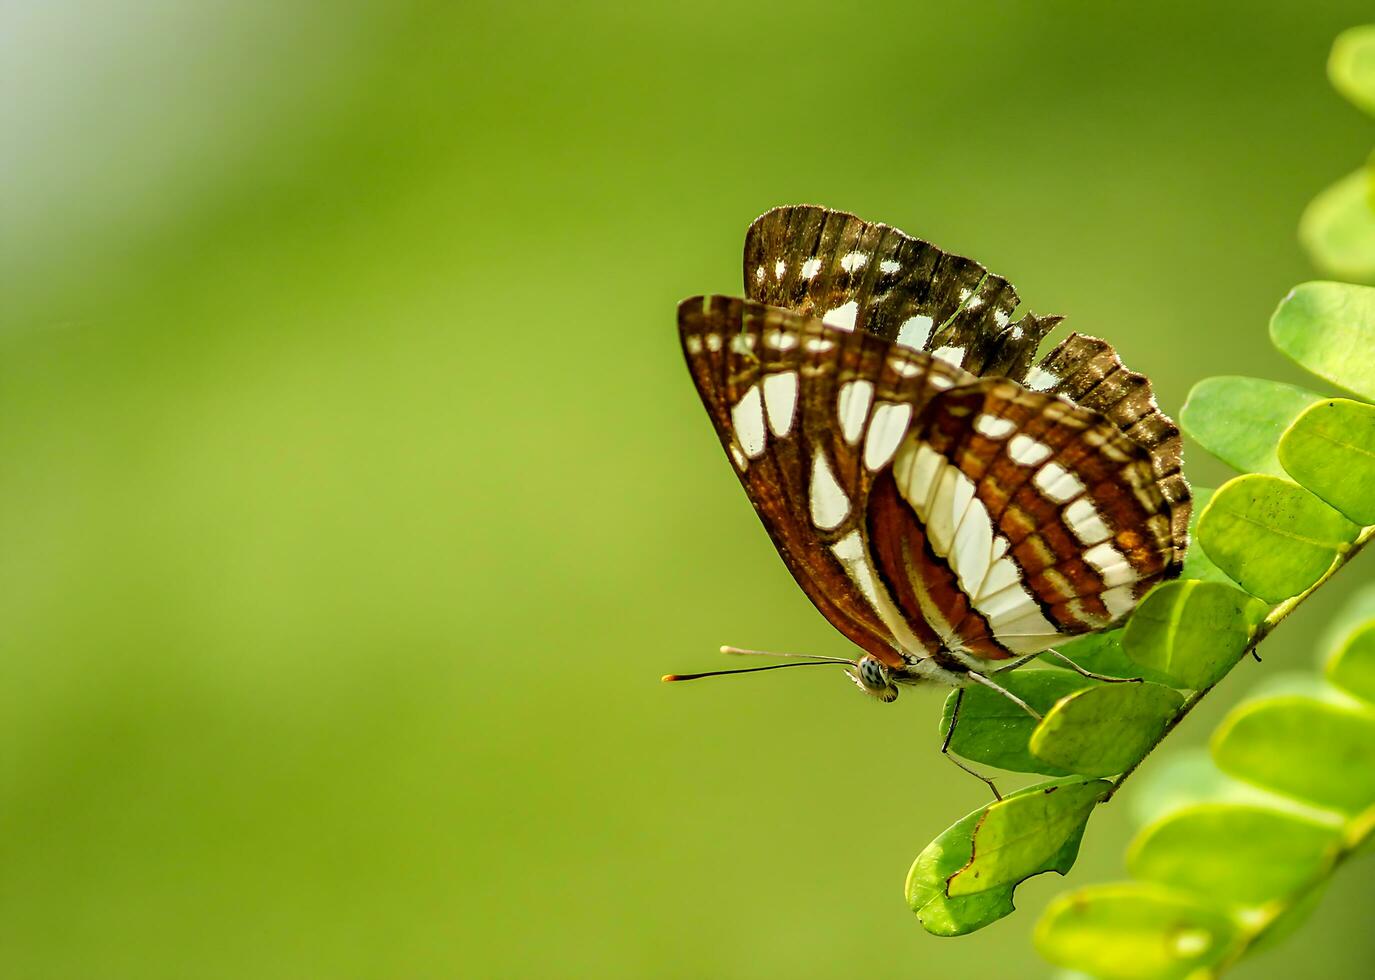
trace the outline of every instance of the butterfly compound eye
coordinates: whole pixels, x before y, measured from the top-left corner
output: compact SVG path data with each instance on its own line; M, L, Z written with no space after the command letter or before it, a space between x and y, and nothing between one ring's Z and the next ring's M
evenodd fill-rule
M860 684L866 692L885 702L891 702L897 698L897 689L892 681L887 667L871 655L866 655L859 660L857 667Z

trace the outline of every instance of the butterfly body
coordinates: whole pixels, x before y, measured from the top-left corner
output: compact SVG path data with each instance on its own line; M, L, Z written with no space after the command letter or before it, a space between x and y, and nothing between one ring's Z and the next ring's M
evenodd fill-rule
M1157 408L1145 378L1125 370L1108 344L1076 333L1037 363L1037 346L1059 318L1013 317L1018 301L1012 286L975 262L842 212L804 206L772 210L752 224L745 246L746 298L700 296L682 302L678 319L685 358L727 455L786 565L823 615L864 652L850 674L861 688L885 701L895 698L898 684L934 681L961 686L1023 661L1069 636L1106 628L1126 615L1153 584L1177 573L1187 544L1188 488L1181 474L1178 430Z

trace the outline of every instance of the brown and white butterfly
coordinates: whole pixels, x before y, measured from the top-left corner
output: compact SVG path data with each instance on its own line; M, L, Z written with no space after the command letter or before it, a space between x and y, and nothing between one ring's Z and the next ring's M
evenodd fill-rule
M975 681L1009 693L989 678L1075 635L1104 629L1124 618L1155 583L1178 574L1187 545L1190 495L1182 470L1178 427L1158 409L1147 379L1124 368L1110 344L1074 333L1037 362L1037 347L1059 317L1013 316L1019 302L1012 285L971 260L846 213L810 206L776 208L752 223L745 241L746 299L712 295L685 300L677 311L682 344L693 379L729 459L788 568L822 614L865 653L856 660L806 658L845 664L859 687L887 702L897 697L897 685L937 679L961 688Z

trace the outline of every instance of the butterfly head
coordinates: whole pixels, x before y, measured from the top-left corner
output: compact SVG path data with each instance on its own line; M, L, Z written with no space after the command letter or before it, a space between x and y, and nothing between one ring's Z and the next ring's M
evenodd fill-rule
M851 678L866 693L886 703L894 701L898 695L898 690L889 668L874 656L866 654L856 664L853 670L849 671Z

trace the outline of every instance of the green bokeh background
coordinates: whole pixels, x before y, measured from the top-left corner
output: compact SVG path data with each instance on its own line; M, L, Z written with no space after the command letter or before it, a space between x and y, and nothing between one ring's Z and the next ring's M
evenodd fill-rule
M1059 878L1024 885L1018 914L962 941L927 937L900 898L907 865L927 840L984 799L984 788L936 757L939 693L915 692L884 708L825 670L665 687L660 673L715 666L720 642L844 655L848 648L793 585L734 481L679 360L672 308L689 293L739 290L739 242L751 218L776 203L817 201L896 224L1012 277L1031 306L1111 338L1174 410L1198 377L1231 372L1303 380L1264 343L1266 317L1290 284L1311 276L1293 234L1304 202L1367 155L1371 124L1327 88L1322 65L1334 34L1371 16L1366 4L814 3L649 5L374 2L29 3L0 6L0 975L11 977L1046 977L1028 933ZM1297 938L1237 971L1237 977L1368 976L1375 962L1367 872L1353 866ZM1338 585L1312 603L1170 740L1176 748L1201 743L1221 712L1261 676L1311 663L1310 641L1338 604ZM1130 810L1114 804L1093 820L1074 882L1120 877ZM1193 453L1195 478L1215 483L1224 471Z

